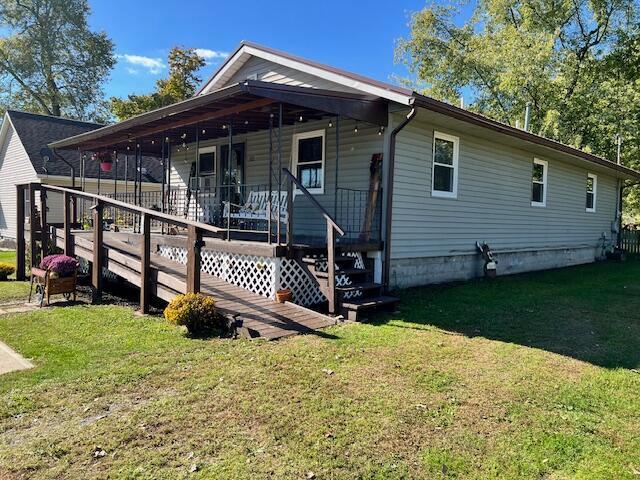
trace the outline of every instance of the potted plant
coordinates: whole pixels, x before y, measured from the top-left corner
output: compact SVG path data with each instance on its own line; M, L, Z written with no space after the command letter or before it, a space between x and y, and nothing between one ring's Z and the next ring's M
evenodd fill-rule
M276 298L279 303L291 302L293 298L293 295L291 290L287 288L283 289L281 289L277 290L276 294Z
M7 263L1 262L0 263L0 281L6 281L9 275L13 274L15 271L15 267L12 265Z
M111 171L113 166L113 160L110 152L106 151L102 151L104 152L99 152L95 154L95 158L100 162L100 168L103 172L107 172L107 173Z

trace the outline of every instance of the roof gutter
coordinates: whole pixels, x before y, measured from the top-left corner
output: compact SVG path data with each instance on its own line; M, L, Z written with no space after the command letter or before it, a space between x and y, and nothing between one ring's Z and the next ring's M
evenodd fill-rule
M413 107L406 117L398 126L394 128L390 135L389 154L389 168L388 168L386 185L385 189L387 193L385 228L384 261L383 266L383 281L386 290L389 288L391 251L392 225L393 188L394 182L395 159L396 147L396 137L415 117L417 113L417 109Z

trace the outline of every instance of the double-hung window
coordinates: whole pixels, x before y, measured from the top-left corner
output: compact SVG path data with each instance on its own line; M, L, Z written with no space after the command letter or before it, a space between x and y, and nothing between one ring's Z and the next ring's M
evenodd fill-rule
M531 205L538 207L546 207L547 191L548 162L538 159L534 159L533 163L532 184L532 188Z
M586 212L595 213L596 211L597 182L597 175L589 173L587 176L586 191Z
M294 134L293 139L292 151L293 163L293 170L301 183L310 193L319 194L324 193L325 151L325 130L314 131Z
M199 149L199 174L204 175L211 175L215 174L216 170L216 149L215 145L210 147L203 147Z
M436 197L457 198L459 143L459 138L438 132L434 132L432 172L432 196Z

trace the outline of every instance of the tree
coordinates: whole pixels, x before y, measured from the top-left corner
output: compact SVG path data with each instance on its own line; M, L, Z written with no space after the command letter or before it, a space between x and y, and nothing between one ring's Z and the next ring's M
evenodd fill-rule
M156 82L156 91L146 95L129 95L127 99L111 98L111 111L119 121L158 108L192 97L201 80L197 75L197 71L205 65L205 60L199 56L194 49L187 49L179 47L173 47L168 56L169 76Z
M396 50L397 59L405 63L420 85L426 85L425 93L445 101L456 102L463 92L471 91L473 99L468 108L514 126L522 123L526 103L531 105L531 131L614 160L616 156L615 134L621 134L624 139L623 159L628 166L639 167L637 122L640 117L639 38L630 26L637 25L637 0L480 0L470 19L462 24L455 22L460 10L454 6L435 6L426 8L412 16L409 37L399 41Z
M87 25L87 17L90 11L86 0L0 0L0 31L4 33L0 40L0 102L2 106L16 108L58 116L64 115L80 119L94 119L99 115L103 93L102 86L115 62L113 43L104 32L92 32Z

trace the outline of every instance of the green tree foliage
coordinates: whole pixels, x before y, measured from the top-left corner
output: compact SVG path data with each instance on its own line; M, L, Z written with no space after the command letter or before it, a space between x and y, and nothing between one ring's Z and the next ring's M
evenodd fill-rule
M113 44L104 32L92 32L87 25L87 17L90 10L86 0L0 0L0 109L10 107L58 116L62 115L82 119L97 119L101 113L102 86L115 62Z
M197 71L205 65L205 60L196 54L195 49L186 49L179 47L174 47L170 52L168 57L169 71L169 76L165 79L158 80L156 84L156 91L146 95L130 95L125 99L111 98L111 111L116 118L121 121L130 117L186 99L192 96L201 80L197 75Z
M412 15L410 36L397 42L397 59L405 63L415 78L411 83L423 86L424 93L456 104L463 91L472 91L473 101L468 108L511 125L522 124L526 104L531 103L531 131L613 160L617 157L615 139L617 132L623 136L623 161L628 166L640 168L638 124L640 117L640 37L637 28L637 0L479 0L471 17L465 23L458 22L459 6L430 6ZM628 202L640 208L640 196L633 192L628 195Z

